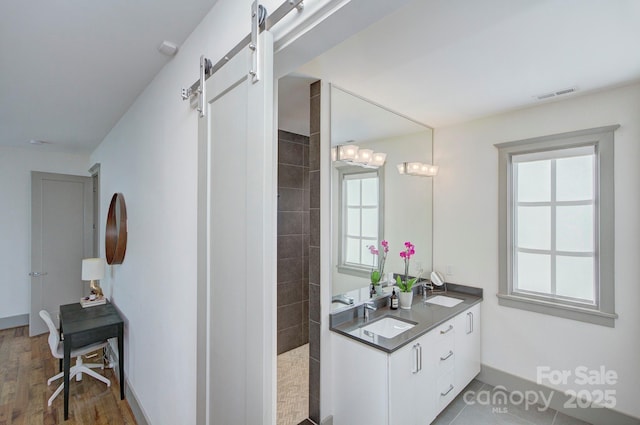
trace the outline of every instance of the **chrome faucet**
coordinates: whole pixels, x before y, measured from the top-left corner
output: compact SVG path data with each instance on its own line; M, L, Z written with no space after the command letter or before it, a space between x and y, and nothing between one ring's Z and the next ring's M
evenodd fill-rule
M372 301L368 301L363 304L364 318L364 320L367 321L369 320L369 311L375 311L378 309L375 307L375 303Z
M349 297L344 294L340 294L332 297L332 302L336 302L341 303L347 305L353 305L355 300L351 297Z

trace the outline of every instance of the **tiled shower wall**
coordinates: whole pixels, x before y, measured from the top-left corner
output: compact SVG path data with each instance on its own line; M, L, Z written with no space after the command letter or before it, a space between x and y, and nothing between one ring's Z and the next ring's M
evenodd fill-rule
M316 424L320 424L320 331L321 327L320 300L320 178L320 131L321 81L317 81L310 85L310 139L309 148L310 216L309 225L310 229L309 250L309 324L309 418Z
M277 352L280 354L307 343L309 339L309 244L310 230L309 207L310 203L309 188L309 137L283 131L278 131L278 231L277 256L278 260L277 271Z

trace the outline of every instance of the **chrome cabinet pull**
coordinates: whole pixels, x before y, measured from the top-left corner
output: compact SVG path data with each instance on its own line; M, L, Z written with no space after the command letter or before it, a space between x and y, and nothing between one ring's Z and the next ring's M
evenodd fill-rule
M452 329L453 331L453 325L449 325L449 326L446 330L442 330L441 329L440 334L445 334L451 331Z
M442 393L441 392L441 396L445 396L449 394L454 388L454 387L451 383L450 386L448 390L446 392Z
M443 361L444 361L450 358L454 354L453 351L450 350L448 354L444 357L440 357L440 360Z
M473 316L471 312L468 312L467 315L468 320L466 334L471 334L473 331Z
M418 348L418 371L421 371L422 369L422 348L420 344L419 343L417 344Z
M414 369L411 373L415 374L419 372L418 359L418 344L415 344L413 347L413 351L415 356L414 361Z

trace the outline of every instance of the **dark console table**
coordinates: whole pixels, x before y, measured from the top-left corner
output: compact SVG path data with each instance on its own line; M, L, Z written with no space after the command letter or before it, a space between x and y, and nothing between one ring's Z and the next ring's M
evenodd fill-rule
M64 419L68 420L69 394L70 354L72 349L103 341L109 338L117 337L118 341L120 390L121 399L125 399L124 384L124 350L123 331L124 323L122 318L112 303L84 308L78 303L74 303L60 306L60 329L64 336L64 357L63 361L64 381Z

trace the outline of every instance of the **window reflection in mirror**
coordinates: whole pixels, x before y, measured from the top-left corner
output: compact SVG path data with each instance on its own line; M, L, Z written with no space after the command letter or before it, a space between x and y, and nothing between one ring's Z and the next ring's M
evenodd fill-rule
M341 193L339 197L340 202L339 243L339 269L341 273L353 273L357 276L367 276L372 268L377 266L377 257L371 255L368 246L378 246L383 232L383 223L381 203L383 197L380 192L383 184L381 170L347 166L343 168L337 165L339 176L339 182Z
M379 246L380 240L387 239L390 247L384 273L403 273L404 265L399 255L405 241L410 241L415 245L416 253L411 262L410 274L415 274L419 265L427 274L432 270L432 178L398 174L397 165L404 162L416 162L433 163L432 153L433 135L432 129L333 85L331 89L331 146L356 145L360 149L366 149L387 154L386 161L381 167L363 167L338 161L332 161L332 296L346 295L359 302L369 297L370 272L376 263L366 246L373 245ZM345 306L336 303L337 308Z

